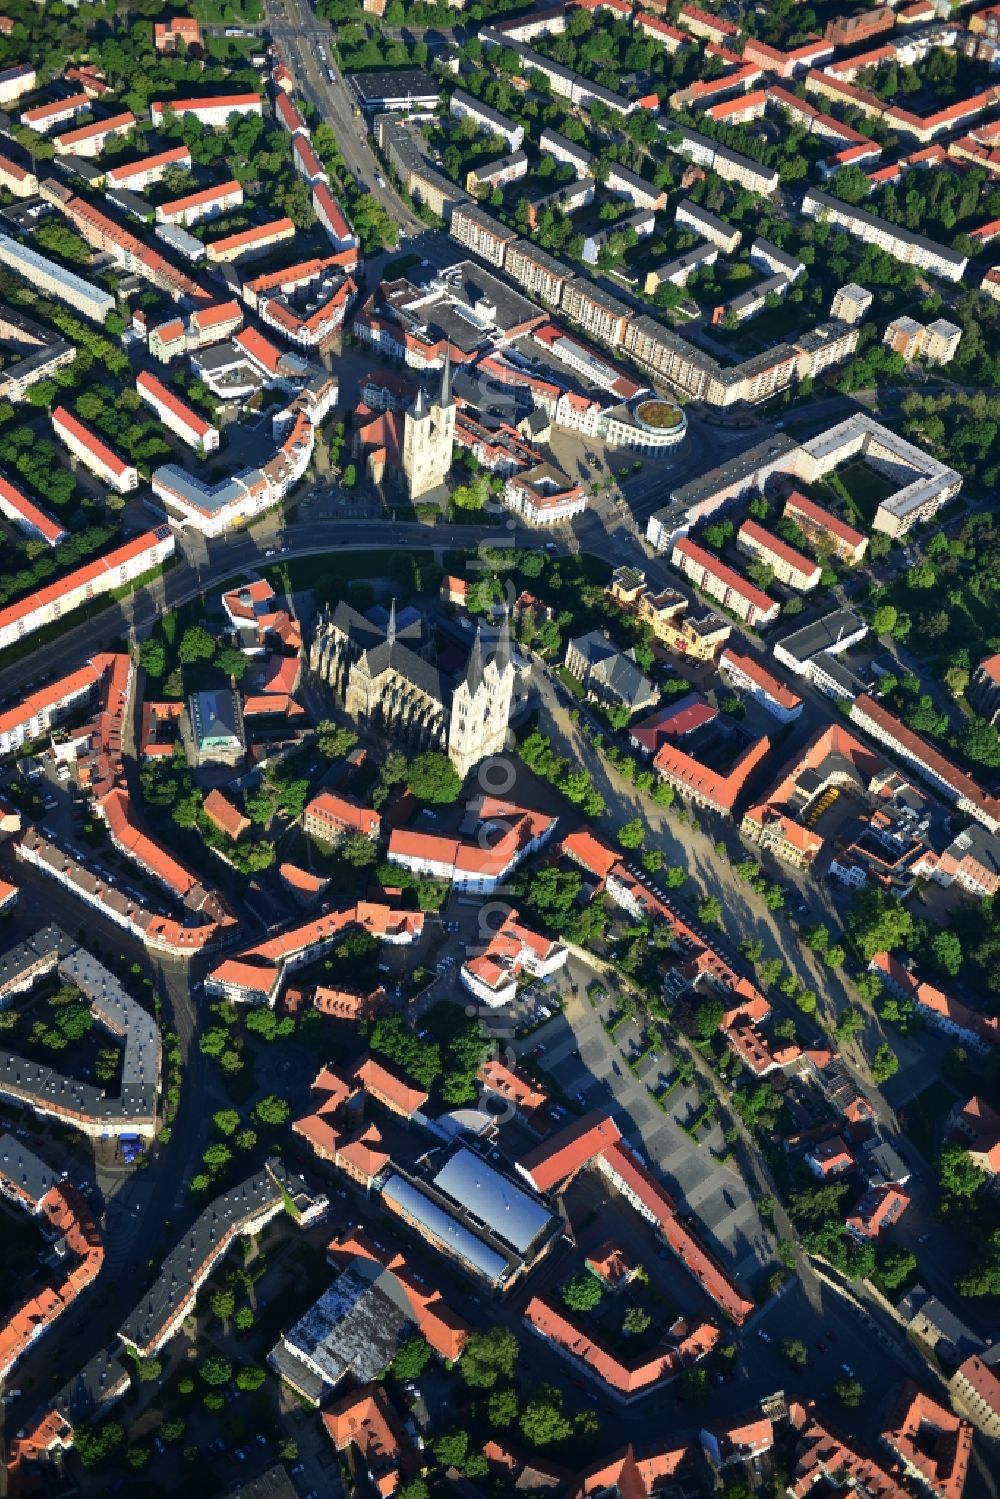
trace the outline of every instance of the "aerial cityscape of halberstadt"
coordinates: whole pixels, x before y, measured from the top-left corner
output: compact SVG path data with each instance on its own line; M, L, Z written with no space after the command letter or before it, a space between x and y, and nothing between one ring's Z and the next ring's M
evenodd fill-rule
M0 1495L19 1499L1000 1499L1000 5L968 0L189 0L0 0Z

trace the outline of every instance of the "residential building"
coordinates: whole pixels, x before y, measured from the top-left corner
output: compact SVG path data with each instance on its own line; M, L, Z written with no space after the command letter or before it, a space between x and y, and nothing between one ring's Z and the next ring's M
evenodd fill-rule
M382 1385L373 1383L355 1390L321 1413L323 1426L337 1450L341 1452L350 1446L356 1450L359 1461L378 1495L385 1497L394 1494L405 1479L416 1474L419 1467L418 1455L404 1427L403 1420L392 1404Z
M847 1488L852 1494L877 1495L881 1499L910 1499L895 1470L891 1475L872 1458L848 1444L846 1439L836 1435L818 1419L813 1404L804 1405L796 1401L790 1403L789 1414L792 1428L798 1435L795 1451L795 1466L785 1493L788 1499L807 1499L815 1492L818 1496L827 1493L830 1488ZM891 26L893 13L888 7L880 7L878 13L887 12Z
M137 124L136 117L128 110L108 118L56 134L52 139L56 154L87 158L99 156L103 151L108 140L129 134Z
M57 546L67 535L66 530L60 525L18 487L0 474L0 513L29 538L43 540L50 547Z
M839 560L849 565L857 565L863 558L868 546L868 538L842 520L832 512L808 498L796 489L786 499L782 514L784 518L791 519L810 539L820 551L830 550Z
M141 193L162 181L168 170L175 169L190 170L193 161L188 146L181 145L151 154L138 160L109 168L105 175L105 185L109 188L122 188Z
M897 757L918 770L922 777L966 813L994 834L1000 831L1000 800L984 791L972 778L949 762L940 752L890 713L873 698L864 693L853 702L850 712L851 721L885 746Z
M932 1027L953 1036L981 1055L989 1055L992 1049L1000 1044L1000 1018L985 1015L920 979L888 953L876 953L869 963L869 969L879 977L883 985L890 993L911 1001L916 1009Z
M124 586L162 564L174 552L175 540L168 527L163 526L136 537L51 584L0 610L0 649L65 616L95 595Z
M870 1186L852 1209L845 1222L846 1233L860 1242L879 1242L891 1228L895 1226L910 1204L910 1197L902 1188L893 1184Z
M868 313L874 299L873 293L855 283L847 283L836 291L831 307L831 317L839 319L850 324L860 323Z
M749 518L740 526L736 540L737 549L763 563L772 570L776 581L801 592L808 592L819 585L822 570L819 563L799 552L754 520Z
M202 37L200 22L190 17L174 17L167 21L154 24L154 45L158 53L174 53L187 50L193 47L201 49Z
M774 1444L774 1428L771 1419L763 1415L754 1415L721 1420L707 1428L703 1428L700 1434L701 1445L713 1469L720 1471L728 1467L755 1461L771 1450Z
M582 484L570 479L550 462L543 461L530 468L510 475L505 482L503 494L504 504L531 525L544 526L565 524L584 511L588 503L588 493Z
M927 1491L938 1499L961 1499L971 1458L973 1432L971 1425L919 1390L912 1381L906 1380L900 1390L887 1427L881 1434L882 1443L900 1463L908 1479L919 1489Z
M966 699L976 712L987 719L995 726L1000 719L1000 655L992 655L982 659L977 666L966 692Z
M177 435L192 448L201 453L207 453L218 449L220 437L218 429L210 423L189 405L178 397L155 376L142 370L136 378L136 389L141 399L157 413L164 425Z
M449 105L450 113L460 119L472 119L483 134L504 138L511 152L519 151L523 144L524 128L460 88L452 93Z
M988 1363L977 1354L971 1354L959 1367L949 1381L949 1391L953 1405L959 1413L985 1434L995 1440L1000 1439L1000 1380L994 1363Z
M724 254L731 255L735 251L742 239L741 233L714 214L687 199L683 199L675 211L674 222L679 227L689 229L703 239L717 246Z
M533 931L520 921L516 910L511 910L502 924L488 942L471 956L467 955L460 971L461 982L468 991L491 1008L497 1008L511 1003L515 998L518 979L526 975L533 977L548 977L566 964L568 953L564 946Z
M101 288L92 285L89 280L71 273L31 248L0 232L0 255L4 268L40 291L67 305L95 322L102 324L108 313L116 308L115 298Z
M374 842L380 837L381 819L379 813L358 803L351 798L323 790L307 804L303 813L303 830L308 835L335 846L351 834L360 834Z
M138 471L134 465L124 460L75 415L62 406L56 406L52 412L52 426L68 450L93 473L104 480L121 495L138 488Z
M941 244L813 188L809 188L802 199L801 212L807 218L821 218L845 230L848 234L874 245L903 262L952 282L961 282L968 264L968 257Z
M731 816L737 801L771 748L767 736L752 739L737 731L735 726L723 721L721 715L714 715L692 745L685 744L683 738L677 739L668 732L654 755L653 766L659 777L696 805L706 807L725 816ZM723 768L712 768L719 763Z
M754 657L726 648L719 658L719 675L731 686L747 695L782 723L789 723L801 716L803 705L802 699L764 668Z
M490 893L512 873L526 857L540 849L552 835L558 819L485 795L477 809L478 825L472 839L453 838L447 835L397 828L391 831L387 853L388 861L407 869L414 875L448 882L463 890L479 893Z
M957 351L962 335L961 328L940 317L926 326L908 316L899 316L887 325L882 341L893 352L899 354L907 364L920 357L930 364L948 364Z
M780 613L780 604L686 536L682 536L674 542L671 554L671 563L698 587L731 611L752 628L774 623Z
M239 181L231 180L217 185L202 189L159 205L155 211L156 221L161 224L176 224L187 228L203 220L217 217L243 203L243 190Z
M150 102L150 113L152 124L159 128L167 114L171 114L176 118L192 117L206 128L220 129L225 128L231 115L262 115L262 97L253 91L196 99L174 99Z
M294 223L289 217L281 217L272 221L230 234L208 243L206 253L209 261L217 264L232 263L238 260L265 254L276 245L294 238L296 232Z

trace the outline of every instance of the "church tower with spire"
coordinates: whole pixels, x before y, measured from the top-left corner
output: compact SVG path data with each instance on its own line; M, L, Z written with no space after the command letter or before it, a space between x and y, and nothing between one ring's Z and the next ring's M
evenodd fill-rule
M505 748L512 701L515 675L511 654L508 617L505 612L495 649L491 651L484 650L479 629L469 658L464 678L455 689L452 700L447 752L458 773L464 778L471 768L487 757L502 753Z
M421 388L414 402L404 413L402 455L403 469L410 501L418 500L444 482L451 468L455 431L456 408L451 389L450 349L446 348L440 388L437 397L428 403Z

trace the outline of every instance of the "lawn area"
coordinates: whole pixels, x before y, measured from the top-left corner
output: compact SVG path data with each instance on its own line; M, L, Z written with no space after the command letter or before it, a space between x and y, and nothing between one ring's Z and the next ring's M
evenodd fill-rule
M834 508L841 508L836 502L841 502L845 510L845 518L866 532L871 530L877 508L884 499L901 487L899 483L880 474L864 463L851 463L829 476L819 488L825 488L834 499Z
M928 1161L934 1158L937 1142L937 1130L940 1123L950 1111L959 1097L954 1090L946 1081L938 1080L911 1099L900 1112L906 1119L906 1131L913 1144Z

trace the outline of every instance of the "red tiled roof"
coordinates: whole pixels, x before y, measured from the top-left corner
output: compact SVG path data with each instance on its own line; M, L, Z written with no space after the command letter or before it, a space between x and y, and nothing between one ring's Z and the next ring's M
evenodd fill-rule
M859 548L866 538L832 512L814 502L796 489L787 498L783 512L784 516L801 515L820 529L829 533L853 548Z
M210 790L203 803L203 810L212 823L231 839L236 840L251 826L250 820L217 788Z
M741 574L724 564L712 554L684 535L674 543L673 551L678 552L698 566L704 568L708 574L763 613L774 610L775 601L764 592L753 585Z
M517 1170L529 1179L538 1192L547 1193L567 1180L597 1156L622 1137L613 1119L597 1111L593 1111L568 1125L543 1144L532 1150L517 1163Z
M53 409L51 418L54 426L64 429L115 475L120 478L134 465L125 462L101 439L73 414L61 405Z
M863 694L856 699L851 714L862 713L871 720L886 738L908 751L914 762L935 774L960 797L993 821L1000 821L1000 800L986 792L969 776L960 770L928 742L892 715L870 696Z
M901 1388L888 1428L882 1432L882 1442L904 1462L908 1470L916 1469L921 1483L940 1499L961 1499L971 1457L972 1426L920 1391L912 1381L906 1380Z
M208 187L159 205L159 212L171 215L184 212L193 207L211 204L237 194L242 198L242 186L237 180L231 179L220 184Z
M211 424L189 405L180 399L156 376L146 371L141 371L136 379L136 388L150 397L152 402L163 406L197 438L204 441L212 430Z
M747 654L742 654L727 647L720 659L720 665L732 664L733 668L750 678L759 688L780 705L790 711L802 705L802 699L765 668L753 657Z
M619 854L597 836L584 827L565 837L561 845L562 853L580 864L603 882L619 860Z
M739 528L738 539L743 536L796 571L811 575L819 571L819 564L813 559L800 552L769 531L752 518L747 518Z

